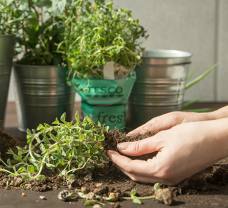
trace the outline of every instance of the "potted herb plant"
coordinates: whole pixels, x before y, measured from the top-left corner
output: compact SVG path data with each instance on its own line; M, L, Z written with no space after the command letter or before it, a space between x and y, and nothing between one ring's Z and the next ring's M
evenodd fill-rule
M67 119L71 119L72 117L74 102L74 94L70 87L66 84L67 71L60 66L62 59L60 54L56 52L57 46L62 40L63 28L62 20L56 14L53 9L53 5L51 1L34 1L31 0L24 2L23 7L27 17L22 21L23 26L21 32L19 43L22 55L15 65L15 73L17 93L17 105L19 125L20 130L24 131L28 128L35 128L40 123L45 122L50 123L51 121L65 112Z
M15 35L14 35L16 31L18 28L18 22L20 19L22 14L19 9L20 6L19 1L15 0L15 1L0 0L0 92L1 96L0 103L0 128L2 128L4 123L4 117L6 105L8 94L9 83L11 72L13 56L14 56Z
M82 103L81 107L84 115L92 117L94 121L98 121L112 128L124 129L127 106L128 99L135 80L135 75L134 68L140 62L143 49L140 45L140 39L147 36L144 28L140 25L139 20L133 18L131 11L121 8L119 9L115 8L112 1L97 0L93 2L86 0L77 0L72 2L71 8L68 9L64 15L64 23L65 32L64 39L59 46L59 51L64 54L70 72L71 82L74 88L82 98Z

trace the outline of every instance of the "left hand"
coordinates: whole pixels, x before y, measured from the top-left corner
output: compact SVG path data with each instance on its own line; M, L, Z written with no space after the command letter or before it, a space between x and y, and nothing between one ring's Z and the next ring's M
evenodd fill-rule
M122 155L114 151L108 151L108 154L112 161L127 175L133 180L148 183L161 182L165 184L176 184L211 165L218 160L228 156L228 131L227 127L228 119L219 119L219 120L184 123L167 130L159 132L159 133L149 138L134 142L126 142L118 145L119 150ZM126 156L138 156L147 154L157 152L156 156L150 159L146 160L131 159Z

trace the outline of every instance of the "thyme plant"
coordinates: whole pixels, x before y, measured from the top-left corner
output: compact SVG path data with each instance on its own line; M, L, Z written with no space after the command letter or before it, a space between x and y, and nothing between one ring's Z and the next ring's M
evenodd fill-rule
M36 130L27 130L27 145L24 147L17 147L16 151L11 149L8 152L9 159L5 162L1 159L2 168L0 168L0 172L4 172L9 174L12 176L19 176L30 180L43 178L47 174L56 174L63 177L66 177L71 174L87 173L95 168L103 167L108 161L104 148L104 144L105 138L104 133L107 129L100 125L95 124L89 117L85 117L83 121L81 122L78 115L75 116L75 121L67 122L65 119L65 114L63 114L59 121L57 118L51 125L47 124L40 124Z
M133 70L135 66L140 63L143 49L140 40L146 37L146 32L140 24L138 19L134 19L131 11L121 8L119 9L115 8L112 1L96 0L92 2L88 0L73 0L70 8L66 10L63 18L65 31L64 34L64 39L59 46L59 51L64 55L73 75L83 78L93 77L94 78L103 78L103 71L102 69L106 63L113 62L125 67L129 71Z

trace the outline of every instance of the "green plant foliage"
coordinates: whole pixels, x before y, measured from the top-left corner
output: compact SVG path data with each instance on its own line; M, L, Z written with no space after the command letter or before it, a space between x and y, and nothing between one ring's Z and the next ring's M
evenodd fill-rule
M60 63L62 60L61 55L57 51L57 47L59 43L63 40L63 32L64 32L62 19L60 18L61 14L65 8L66 4L66 0L62 1L50 0L23 0L23 10L27 17L23 19L21 33L19 41L20 48L23 55L22 59L19 61L21 64L42 65L51 65Z
M119 9L115 8L112 1L98 0L92 2L88 0L76 0L72 2L71 8L64 13L64 21L65 33L63 42L59 46L59 51L64 54L70 69L72 70L73 75L83 78L93 77L94 78L103 78L103 73L102 69L105 64L112 61L123 66L129 70L133 70L136 64L140 63L143 49L142 50L140 39L147 37L146 32L137 19L132 18L132 12L126 9L121 8Z
M194 78L192 78L192 75L190 75L187 82L185 86L185 90L188 90L195 86L199 83L205 79L213 72L217 69L217 64L213 64L215 65L210 66L204 70L201 74ZM195 109L190 106L194 105L197 101L198 100L194 100L192 101L188 101L184 103L183 104L182 109L183 111L198 112L207 112L212 111L210 110L212 109L208 108Z
M63 114L59 121L57 118L51 125L47 124L40 124L36 130L27 130L27 145L24 147L17 147L17 151L9 150L8 154L10 159L6 162L2 161L2 167L0 171L8 173L12 176L20 176L27 179L40 179L45 177L46 173L52 174L56 174L60 176L66 177L72 174L82 173L87 173L95 168L103 167L107 162L108 160L104 150L104 142L105 138L104 133L107 129L100 125L96 125L88 116L81 122L78 115L75 116L75 121L67 122Z
M210 66L203 71L202 73L192 80L191 80L188 82L187 83L185 87L185 90L187 90L191 88L203 80L207 77L208 77L208 75L217 69L217 64Z
M23 17L23 13L21 9L21 4L20 0L0 0L0 36L1 34L3 35L16 34L19 28L20 22L21 21Z
M142 204L142 202L138 196L137 197L137 193L136 189L132 189L130 193L130 197L133 203L136 204Z

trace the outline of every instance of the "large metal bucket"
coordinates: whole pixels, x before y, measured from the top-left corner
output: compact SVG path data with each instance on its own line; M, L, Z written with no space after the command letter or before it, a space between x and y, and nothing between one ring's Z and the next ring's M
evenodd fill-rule
M17 95L17 113L19 125L19 130L24 131L28 128L31 129L36 128L39 123L51 123L57 116L58 118L65 112L68 120L72 119L74 108L74 93L72 89L67 85L66 80L66 71L56 66L42 66L20 65L14 65L15 72Z
M8 95L9 83L11 73L12 63L14 52L14 48L15 40L14 36L10 35L0 35L0 128L3 128L4 122L5 112Z
M168 112L180 110L182 106L184 95L185 89L184 91L188 69L191 62L191 53L181 51L171 50L153 50L145 52L142 65L136 68L137 77L136 82L131 95L129 103L129 116L130 126L133 128L142 124L146 122L152 118Z

